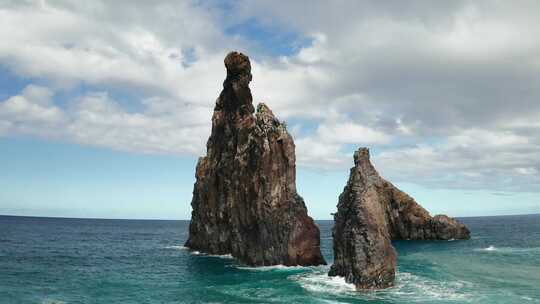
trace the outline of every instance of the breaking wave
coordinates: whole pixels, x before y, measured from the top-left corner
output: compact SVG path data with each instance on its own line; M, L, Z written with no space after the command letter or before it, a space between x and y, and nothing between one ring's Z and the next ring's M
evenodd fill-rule
M168 249L184 250L188 250L189 248L184 246L178 245L172 245L170 246L166 246L163 248Z
M191 251L190 254L203 257L223 258L226 259L233 259L233 257L231 254L217 255L209 254L198 251Z
M168 249L179 250L188 251L192 255L194 255L204 257L212 257L229 259L233 259L233 257L231 254L219 255L208 254L198 251L189 251L190 249L187 247L179 245L173 245L169 246L166 246L162 248Z
M340 277L329 277L326 272L313 272L311 273L289 276L289 279L295 281L306 290L313 293L329 294L333 296L363 298L367 300L401 300L405 302L418 302L443 299L447 301L455 301L461 303L469 302L468 295L463 289L468 288L471 284L467 282L457 281L442 282L422 277L405 272L397 272L396 286L384 290L359 292L355 290L354 285L346 282L344 278Z
M355 292L355 285L347 283L343 277L332 277L328 276L326 272L315 272L317 273L312 273L290 276L289 279L298 282L302 287L308 291L317 293L321 293L342 294L351 293Z
M316 267L308 266L287 266L283 265L279 264L281 265L263 266L258 266L254 267L246 266L235 266L235 268L243 270L256 271L292 271L303 270L307 270L315 268Z
M485 248L474 249L476 250L474 251L490 252L505 253L510 254L515 253L513 254L528 253L533 253L540 252L540 247L525 248L505 247L496 247L492 245L489 246Z

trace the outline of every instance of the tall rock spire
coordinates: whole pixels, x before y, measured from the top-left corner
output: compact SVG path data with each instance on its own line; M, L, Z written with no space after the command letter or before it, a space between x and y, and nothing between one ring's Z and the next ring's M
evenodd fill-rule
M186 247L212 254L231 254L242 263L253 266L282 264L287 265L314 265L325 264L320 249L320 233L312 218L308 216L304 200L296 193L295 145L284 124L279 121L265 104L260 103L255 114L249 83L252 78L249 57L235 51L226 56L225 61L227 76L223 84L223 89L216 103L212 119L212 132L207 144L207 155L199 159L196 170L196 181L193 192L192 207L192 217Z

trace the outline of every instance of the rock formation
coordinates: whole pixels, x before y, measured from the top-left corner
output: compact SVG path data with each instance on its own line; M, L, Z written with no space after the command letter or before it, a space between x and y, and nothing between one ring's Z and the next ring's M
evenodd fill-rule
M250 62L247 56L233 51L225 57L225 65L227 72L222 91L216 102L212 119L212 131L207 143L207 155L199 159L196 170L196 181L193 192L192 207L192 215L186 247L211 254L230 254L242 263L253 266L282 264L287 265L316 265L325 264L320 249L320 233L312 218L308 216L306 207L302 198L296 193L295 176L295 145L284 124L279 121L265 104L259 104L255 116L249 84L252 78Z
M396 254L391 244L391 240L403 239L432 240L468 239L470 234L466 227L455 220L444 215L438 215L433 217L412 198L381 177L370 162L368 148L360 148L354 155L355 167L351 168L349 180L347 184L339 198L338 211L334 216L335 223L333 229L334 257L335 261L329 272L329 276L344 276L347 282L355 284L358 289L372 289L385 288L393 285L396 265Z

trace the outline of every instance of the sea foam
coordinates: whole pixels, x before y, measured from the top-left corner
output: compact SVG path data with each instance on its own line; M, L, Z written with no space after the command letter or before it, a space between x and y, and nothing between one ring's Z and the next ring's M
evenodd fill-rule
M378 292L383 295L387 294L391 298L398 298L408 302L413 302L429 300L437 300L458 301L461 303L466 303L470 301L468 293L463 290L469 287L473 284L465 281L439 281L405 272L398 272L397 275L396 286L392 288Z
M315 272L316 273L303 274L291 276L288 278L299 283L302 287L308 291L318 293L343 294L355 292L355 285L347 283L343 277L330 277L327 273Z
M396 286L384 290L368 291L356 291L355 286L346 282L343 277L329 277L326 272L312 272L310 273L289 276L289 279L295 281L302 287L309 292L324 295L333 295L331 296L362 298L366 300L400 300L406 302L418 302L444 299L450 301L458 301L463 304L469 301L466 292L461 291L464 288L470 286L470 283L462 281L451 281L441 282L422 277L406 272L397 272Z

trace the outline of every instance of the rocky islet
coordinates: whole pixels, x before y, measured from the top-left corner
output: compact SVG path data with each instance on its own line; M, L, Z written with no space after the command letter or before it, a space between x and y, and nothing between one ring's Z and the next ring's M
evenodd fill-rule
M230 254L240 262L251 266L274 265L301 265L305 266L326 264L320 250L320 232L312 218L308 216L304 201L296 190L295 145L284 124L279 121L264 103L259 104L255 113L249 84L252 78L249 57L235 51L226 56L225 63L227 74L222 91L216 102L212 119L212 131L207 143L207 155L199 159L196 170L196 181L193 192L192 207L192 217L186 247L211 254Z
M370 154L368 148L361 148L353 154L355 166L351 168L349 179L339 199L334 219L333 236L334 262L329 272L329 276L344 276L347 282L355 284L358 289L379 289L393 286L396 268L396 253L390 241L399 239L414 240L436 240L467 239L471 236L469 230L461 223L445 215L438 215L433 217L411 197L380 176L370 161Z
M212 119L212 131L207 143L207 154L198 160L192 203L192 216L186 248L212 254L230 254L240 262L252 266L275 265L281 264L291 266L296 265L309 266L326 264L320 250L320 231L308 213L304 201L296 190L295 144L284 123L278 120L267 105L260 103L255 111L249 84L252 79L249 57L237 52L230 52L224 60L227 73L223 89L216 102ZM396 253L390 241L399 239L414 240L434 240L467 239L471 233L466 227L455 220L444 215L432 216L409 196L381 177L371 163L368 148L360 148L354 155L355 166L351 169L349 179L340 198L334 218L333 239L335 260L329 272L329 276L342 276L359 289L378 289L392 286L395 278Z

